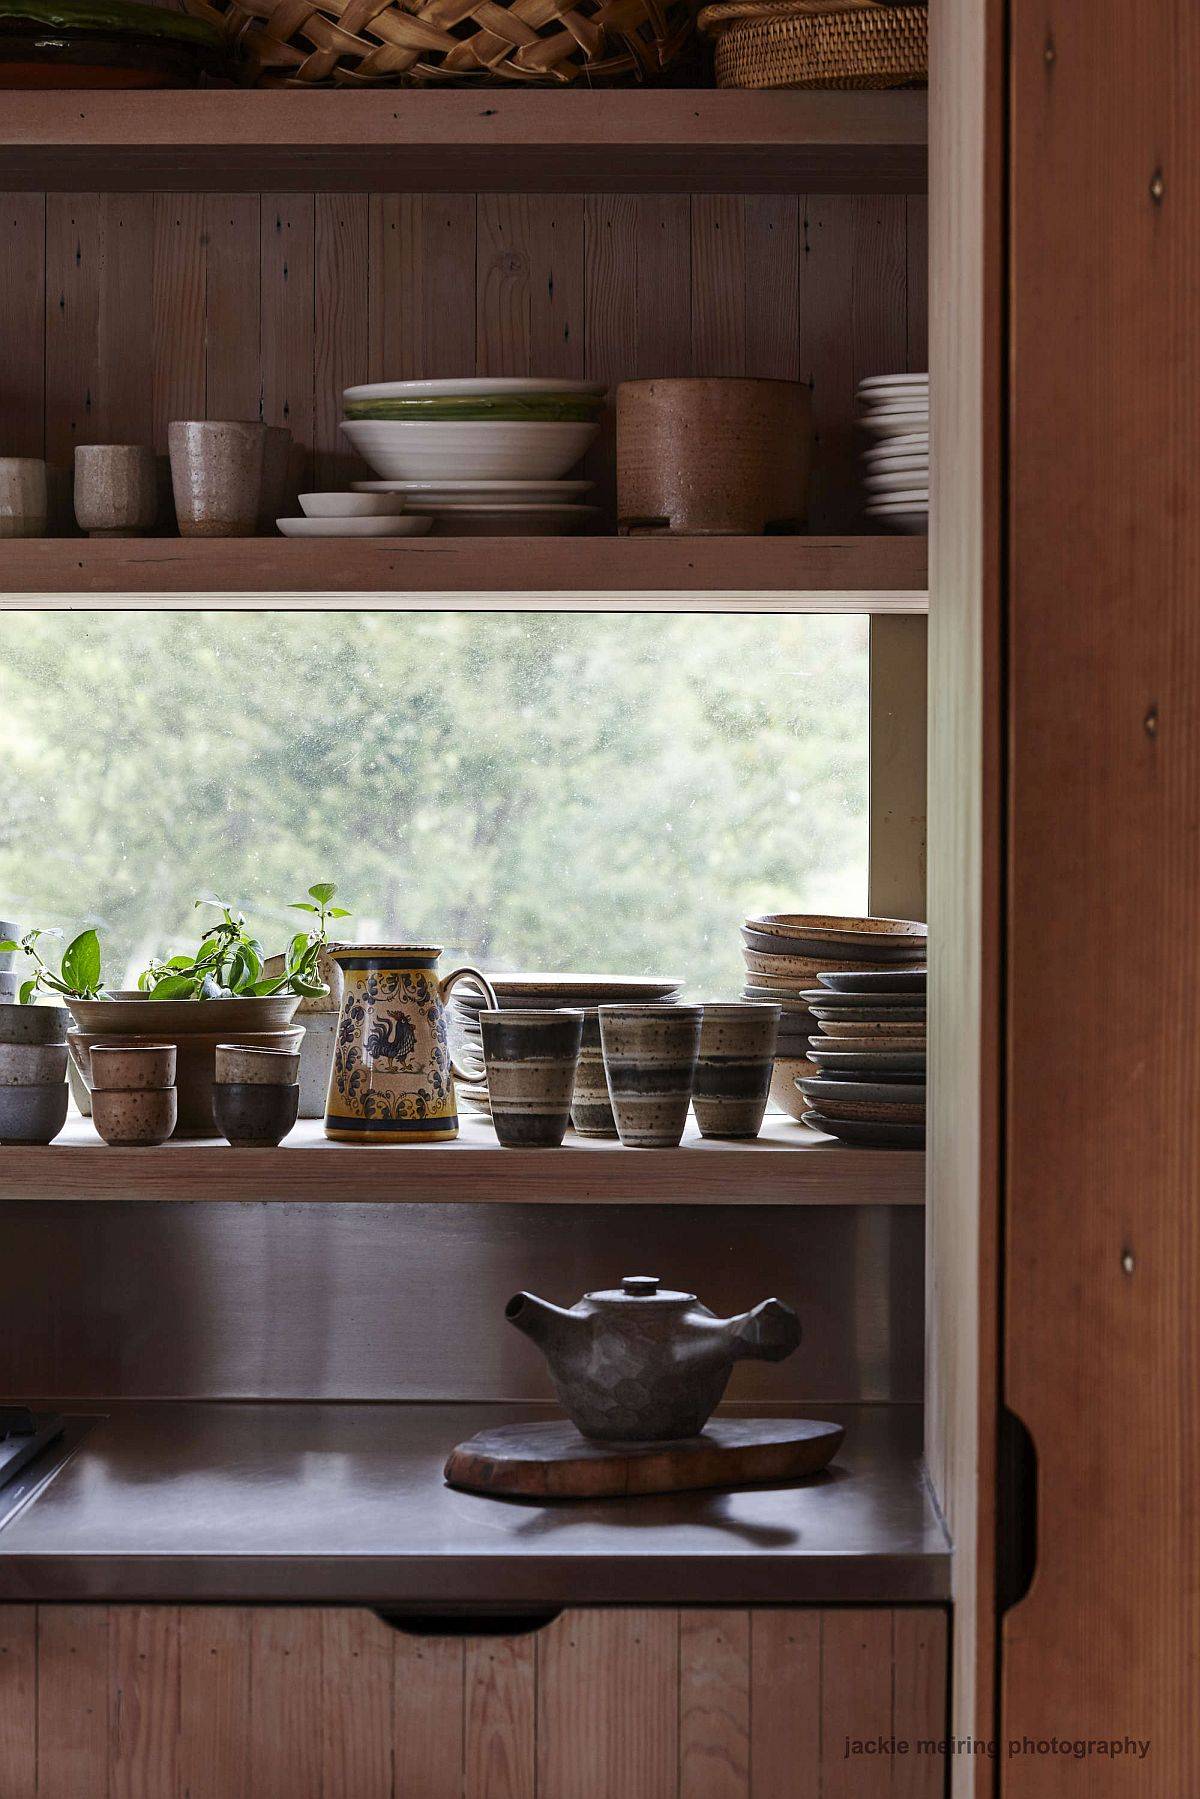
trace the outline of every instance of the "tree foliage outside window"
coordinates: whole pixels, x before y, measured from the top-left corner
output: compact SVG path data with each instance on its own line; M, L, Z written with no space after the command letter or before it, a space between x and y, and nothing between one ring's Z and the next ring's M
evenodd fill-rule
M735 995L742 983L739 924L748 910L864 911L867 897L867 620L858 617L484 613L30 613L0 618L0 915L21 924L101 927L108 985L193 941L195 896L214 891L239 906L263 939L284 941L295 925L286 903L313 878L336 880L358 940L430 941L486 967L680 975L694 997Z

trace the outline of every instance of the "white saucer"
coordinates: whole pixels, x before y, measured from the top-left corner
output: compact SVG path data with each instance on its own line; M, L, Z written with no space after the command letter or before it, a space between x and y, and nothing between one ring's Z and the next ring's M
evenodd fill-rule
M278 519L276 523L281 533L288 537L388 537L419 536L428 533L433 522L431 517L406 514L389 517L311 517Z
M552 378L498 377L470 377L446 379L416 379L355 385L343 390L344 402L349 403L377 400L512 397L533 396L550 394L592 396L606 394L608 383Z
M858 423L861 429L877 437L890 439L902 437L919 436L928 441L928 412L899 412L859 418Z
M512 503L548 504L573 502L594 487L594 482L580 479L542 481L534 480L492 480L449 479L428 481L382 480L353 482L354 493L363 494L394 494L425 504L436 502L475 502L479 504Z

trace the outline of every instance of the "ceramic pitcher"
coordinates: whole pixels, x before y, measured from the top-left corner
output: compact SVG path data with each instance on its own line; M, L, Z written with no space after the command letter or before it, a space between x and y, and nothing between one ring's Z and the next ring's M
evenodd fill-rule
M459 1131L453 1080L479 1080L482 1070L462 1069L452 1062L444 1002L455 984L468 975L479 985L493 1008L497 1002L491 985L481 971L465 966L439 979L437 966L441 951L438 947L393 944L343 946L330 951L344 975L344 989L326 1107L326 1137L347 1142L404 1143L452 1139Z

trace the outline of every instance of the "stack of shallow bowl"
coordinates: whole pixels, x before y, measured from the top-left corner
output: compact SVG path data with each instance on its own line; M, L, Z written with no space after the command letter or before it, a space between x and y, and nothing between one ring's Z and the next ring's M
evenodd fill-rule
M873 441L862 457L866 516L881 528L918 534L927 531L929 503L929 396L928 373L874 376L864 379L858 387L859 424Z
M345 389L342 431L379 479L354 483L355 493L391 496L416 512L433 517L438 532L473 535L563 534L579 530L596 516L597 509L581 502L591 482L564 479L596 439L606 390L603 384L548 378L475 378L371 383Z
M617 1131L603 1089L602 1061L596 1008L602 1004L673 1004L679 997L683 981L673 978L553 973L488 974L501 1010L532 1008L579 1008L585 1012L584 1040L576 1086L573 1122L580 1134L616 1137ZM479 1013L489 1005L487 998L472 984L464 981L455 987L450 998L450 1021L467 1059L482 1066L483 1058ZM491 1116L486 1076L481 1072L476 1082L456 1082L457 1097L467 1106Z
M820 1074L801 1077L795 1083L809 1105L802 1122L849 1143L874 1147L924 1147L926 1087L926 970L922 966L850 974L822 972L818 987L805 994L819 1028L810 1041L810 1054Z
M818 1076L821 1071L813 1056L811 1038L819 1032L819 1021L813 1016L809 995L825 972L853 974L892 970L903 971L925 962L927 926L915 921L831 915L766 914L748 917L742 930L747 971L744 998L777 1000L783 1008L770 1101L799 1121L812 1106L796 1088L797 1079Z

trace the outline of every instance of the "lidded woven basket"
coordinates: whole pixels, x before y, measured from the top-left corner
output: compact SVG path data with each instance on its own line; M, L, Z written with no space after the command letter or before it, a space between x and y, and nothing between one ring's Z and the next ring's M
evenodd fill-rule
M927 78L927 5L894 4L892 0L721 0L700 11L699 30L715 40L715 85L724 88L879 88L924 83Z
M485 82L560 85L581 79L586 84L653 79L677 58L691 34L693 12L688 0L434 0L185 0L188 12L215 25L250 61L258 85L414 85Z

